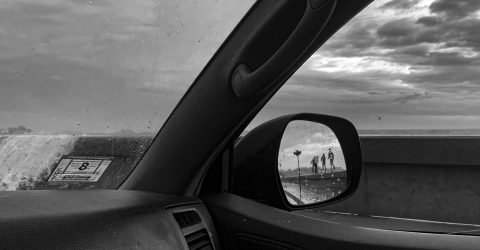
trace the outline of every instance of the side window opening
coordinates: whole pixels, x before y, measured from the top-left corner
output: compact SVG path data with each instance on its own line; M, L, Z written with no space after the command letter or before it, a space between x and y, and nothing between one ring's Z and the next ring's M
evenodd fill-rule
M317 210L327 219L344 214L350 216L361 215L369 218L412 219L427 221L480 224L477 207L465 206L465 200L480 202L480 192L473 186L480 177L480 170L474 167L479 161L477 150L480 143L480 117L478 95L480 88L478 84L480 63L480 47L477 41L480 36L480 5L475 2L463 1L452 2L443 0L415 1L383 0L374 2L348 23L318 50L285 84L250 124L243 134L266 121L287 114L307 112L340 116L354 123L360 135L363 149L364 168L361 184L356 194L346 200ZM393 229L399 229L396 223L386 224Z

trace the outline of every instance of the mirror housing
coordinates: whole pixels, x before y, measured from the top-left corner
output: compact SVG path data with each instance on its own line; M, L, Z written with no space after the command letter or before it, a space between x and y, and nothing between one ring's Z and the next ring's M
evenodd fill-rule
M340 201L352 195L357 188L360 180L362 160L361 159L361 151L359 138L356 130L353 124L347 120L339 117L306 113L299 113L280 117L269 121L253 129L236 143L234 152L231 189L232 193L288 211L299 209L312 208L326 205ZM285 129L290 122L296 120L303 120L322 124L330 128L335 134L341 146L345 160L345 166L348 174L346 182L347 186L345 191L339 195L331 199L325 201L303 205L292 205L288 202L284 193L278 170L278 158L280 146Z

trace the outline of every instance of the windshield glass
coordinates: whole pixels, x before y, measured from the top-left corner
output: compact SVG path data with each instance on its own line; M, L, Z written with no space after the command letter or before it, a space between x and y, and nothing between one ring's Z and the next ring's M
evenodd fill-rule
M0 0L0 190L78 188L116 188L128 175L141 157L175 105L216 50L253 3L253 1L133 1L129 0L93 1L53 0L44 1L22 0L18 1Z

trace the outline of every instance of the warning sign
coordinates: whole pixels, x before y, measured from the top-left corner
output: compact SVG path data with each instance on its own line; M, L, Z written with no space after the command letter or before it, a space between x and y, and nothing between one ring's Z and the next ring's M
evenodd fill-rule
M111 163L114 158L108 157L69 157L67 158L62 158L55 169L52 173L48 180L50 182L96 182L101 176Z

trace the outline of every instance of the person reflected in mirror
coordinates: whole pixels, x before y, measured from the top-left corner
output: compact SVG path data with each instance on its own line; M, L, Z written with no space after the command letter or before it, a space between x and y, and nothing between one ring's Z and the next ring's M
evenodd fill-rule
M329 148L328 157L329 161L330 159L330 164L331 172L333 172L334 168L335 170L334 159L334 153L333 153L331 148Z
M321 173L322 172L324 172L325 174L326 170L326 158L324 152L321 157L322 169Z
M311 161L312 169L312 173L317 173L318 171L318 156L314 156Z
M314 164L315 156L314 156L311 161L310 163L311 167L311 172L314 173Z

